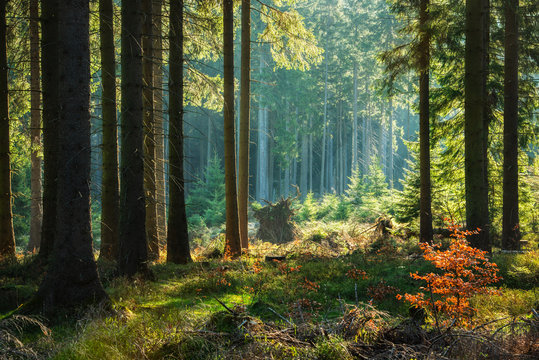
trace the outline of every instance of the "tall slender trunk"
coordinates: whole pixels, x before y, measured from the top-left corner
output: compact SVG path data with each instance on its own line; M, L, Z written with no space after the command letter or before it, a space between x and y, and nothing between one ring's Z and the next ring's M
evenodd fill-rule
M154 117L155 153L156 181L157 220L158 238L161 243L166 240L167 234L166 197L165 170L165 150L163 94L163 43L162 39L163 25L163 0L153 0L154 37L153 47L154 59L153 65L154 81Z
M1 0L0 3L0 259L7 257L11 258L15 256L15 240L13 226L11 180L10 155L9 149L10 145L9 124L8 87L7 73L8 74L6 37L7 33L6 20L6 0Z
M226 247L227 255L233 258L237 257L241 255L241 243L239 235L238 205L236 187L236 174L234 118L234 69L233 18L233 0L223 0L223 21L224 31L223 36L224 80L224 139L225 161L225 183L226 205Z
M184 98L183 85L184 67L183 69L184 57L183 46L184 42L183 27L183 0L170 2L170 48L169 106L170 131L169 136L169 211L167 246L167 262L180 263L186 263L191 262L185 204L184 159L184 147L183 124L184 108L183 104Z
M394 98L390 97L389 102L389 120L388 118L389 123L388 144L387 172L388 176L387 177L390 188L394 188L394 179L393 170L394 166L393 141L394 132L393 123L393 99Z
M488 188L485 183L485 177L486 165L483 153L484 149L484 105L483 78L485 69L484 62L484 40L483 22L485 19L483 13L484 9L482 1L472 0L466 0L466 25L465 64L465 181L466 203L466 218L467 228L473 230L480 228L479 234L470 237L471 246L487 251L491 250L489 239L488 198Z
M147 261L148 255L145 220L145 199L143 175L144 174L143 143L143 91L141 33L142 15L142 0L122 0L121 57L122 64L121 85L121 127L120 200L119 241L118 267L120 275L131 276L138 272L144 274L148 273Z
M117 258L117 253L119 230L119 184L118 161L118 141L116 107L116 77L113 20L113 0L100 0L99 6L100 18L102 85L103 144L102 200L101 237L100 257L112 260Z
M156 182L155 122L154 117L154 102L153 61L153 37L152 12L152 0L142 0L142 9L144 14L142 27L143 67L143 114L144 132L144 182L146 205L146 214L145 218L148 246L148 255L151 260L155 260L159 258L159 242L157 226L157 205Z
M40 250L39 255L43 260L47 261L53 249L56 218L56 208L57 204L56 195L57 187L56 183L58 175L57 160L58 152L57 148L58 136L58 47L58 25L57 21L58 7L58 0L41 0L42 36L41 46L42 54L41 62L42 66L42 81L43 111L42 115L43 129L43 215Z
M59 113L58 124L58 165L56 227L54 245L51 262L38 294L43 306L43 311L46 315L107 299L107 295L104 290L99 279L93 253L90 208L90 166L91 158L90 125L90 62L89 39L89 2L82 0L73 0L62 4L62 10L57 14L58 22L58 33L62 35L59 46L58 76L63 80L58 82Z
M309 118L309 164L308 168L309 180L309 192L312 192L313 186L313 146L312 125L312 119L310 115Z
M241 59L240 121L239 158L239 167L238 171L239 177L238 204L240 231L241 248L248 248L248 218L247 214L248 210L249 186L249 143L250 121L250 32L250 20L250 0L242 0Z
M519 229L518 176L518 56L519 45L518 38L519 31L518 26L518 12L519 0L507 0L505 4L505 60L504 91L504 152L503 175L503 222L502 245L503 249L518 250L520 247L521 234Z
M324 185L326 166L326 147L327 125L327 111L328 89L328 65L327 54L325 57L324 86L324 102L323 125L322 150L321 160L320 185L320 195L324 194L324 189L325 189Z
M356 169L358 165L358 138L357 134L358 130L358 123L357 119L358 111L358 106L357 72L357 62L354 60L353 79L354 92L353 107L353 116L352 139L352 169Z
M420 242L431 242L433 238L431 202L431 186L430 163L430 128L429 85L430 53L429 49L430 37L430 32L428 28L429 14L428 10L429 0L421 0L420 5L420 16L421 38L419 59L420 73L420 103L419 107L420 119L420 216Z
M364 174L368 174L370 165L371 150L371 146L370 131L369 132L371 118L370 117L370 104L369 87L369 83L368 78L365 83L366 104L365 105L365 114L363 117L363 131L362 135L363 137L363 170Z
M30 0L30 65L31 115L31 128L30 132L31 150L31 214L30 235L27 250L32 253L39 248L41 240L42 212L42 195L41 172L41 157L40 153L41 147L41 87L40 83L39 22L39 7L38 0Z
M265 107L263 96L261 91L259 100L258 123L259 121L258 130L258 159L257 164L258 180L257 178L258 186L258 194L257 198L260 200L265 199L269 199L268 173L268 119L268 113ZM262 76L265 66L264 52L262 48L260 56L260 73Z
M305 198L305 196L308 191L308 179L309 151L308 153L309 139L307 132L306 134L306 129L303 129L301 144L301 157L300 180L300 189L302 194L302 198Z

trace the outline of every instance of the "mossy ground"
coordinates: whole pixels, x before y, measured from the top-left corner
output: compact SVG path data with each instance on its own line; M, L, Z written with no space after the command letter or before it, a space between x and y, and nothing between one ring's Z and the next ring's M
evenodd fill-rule
M417 255L414 242L391 236L373 241L357 230L355 234L308 229L303 240L279 246L255 243L247 255L236 261L201 259L189 265L174 265L157 262L151 266L157 280L153 282L108 277L111 264L100 264L105 285L113 304L114 314L95 307L77 319L68 318L55 321L49 336L29 331L22 335L23 341L43 356L58 359L251 359L259 358L295 359L347 359L360 356L354 350L354 344L375 342L377 333L401 323L408 314L408 305L396 299L396 293L416 292L420 284L410 278L409 273L430 271L434 268ZM539 290L537 282L539 274L538 251L523 254L494 256L493 260L499 264L503 278L501 296L478 296L472 301L477 310L477 322L508 316L527 316L539 302ZM30 279L20 274L28 263L24 261L3 270L0 276L2 287L25 285L25 290L36 287L38 278ZM287 260L282 262L265 262L262 256L268 254L287 254ZM365 315L364 322L349 319L351 314Z

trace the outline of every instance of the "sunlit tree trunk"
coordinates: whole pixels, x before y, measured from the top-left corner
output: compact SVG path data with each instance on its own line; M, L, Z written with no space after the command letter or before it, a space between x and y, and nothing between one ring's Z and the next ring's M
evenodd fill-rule
M159 241L157 229L157 209L155 147L154 95L153 68L153 44L154 40L152 20L152 0L142 0L142 9L144 14L142 27L143 67L143 102L144 144L144 182L146 205L146 216L145 216L148 247L148 255L151 260L156 260L159 256Z
M9 150L10 145L9 124L8 89L8 83L7 76L8 72L7 57L7 48L6 37L7 33L6 20L6 0L1 0L0 3L0 259L8 257L11 258L15 256L15 240L13 226L11 180L10 153Z
M169 145L169 210L167 244L167 262L180 263L186 263L191 262L185 204L184 157L184 138L183 134L184 98L183 88L184 84L184 70L183 66L184 60L183 44L184 39L183 30L183 0L170 2L170 57L169 61L170 67L169 90L169 118L170 122Z
M490 252L488 205L488 188L485 182L486 165L484 155L484 134L486 130L484 124L484 93L483 89L484 63L484 50L483 31L484 12L483 1L473 0L466 0L466 30L465 59L465 181L466 203L466 218L467 228L473 230L480 228L479 234L470 237L470 245Z
M119 189L117 121L116 110L116 85L115 54L113 20L113 0L100 0L99 6L100 22L101 55L102 93L103 141L102 204L101 231L101 242L100 257L112 260L117 259L117 253L119 229Z
M503 175L503 222L502 245L503 249L516 250L520 249L520 241L521 235L519 227L518 164L518 86L519 82L518 75L518 53L519 49L518 34L518 12L519 0L507 0L505 4L505 65L504 88L504 152Z
M239 165L238 174L239 178L238 203L241 245L243 249L248 247L248 216L247 216L249 192L249 143L250 121L250 44L250 20L250 0L242 0L241 51L241 77L240 120L239 159Z
M325 58L324 84L324 103L323 126L322 146L321 161L320 184L320 196L325 192L325 188L324 184L325 180L326 162L326 148L327 126L327 111L328 89L328 61L327 59L328 55L326 55Z
M41 240L42 212L42 195L41 172L41 102L40 68L39 37L39 7L38 0L30 0L30 67L31 107L30 111L31 123L30 135L31 147L31 212L30 235L27 250L32 253L39 248Z
M257 198L260 200L265 199L269 199L268 163L268 112L266 107L265 109L264 99L262 93L259 96L258 127L258 149L257 173L258 193ZM265 60L262 48L260 56L260 73L262 76L265 66Z
M357 72L357 62L354 62L353 77L354 94L353 105L353 116L352 139L352 169L356 169L358 165L358 158L357 160L358 152L358 123L357 119L358 111L358 106Z
M132 276L136 273L147 274L148 270L147 264L148 254L145 221L145 200L143 176L144 172L143 145L143 91L141 33L142 17L142 0L122 0L121 54L122 66L121 93L121 129L120 196L119 251L118 265L120 274L126 276Z
M162 39L163 23L162 17L163 15L163 0L153 0L154 36L153 50L154 52L154 64L153 68L154 76L154 101L155 141L156 181L157 219L158 235L159 241L162 242L166 239L167 233L166 200L165 169L165 146L163 106L163 43Z
M224 28L223 39L224 77L224 139L225 161L225 183L226 205L226 247L227 255L233 258L237 257L241 255L241 245L239 233L238 208L236 186L235 150L234 113L234 61L233 57L234 51L233 36L233 0L223 0L223 24Z

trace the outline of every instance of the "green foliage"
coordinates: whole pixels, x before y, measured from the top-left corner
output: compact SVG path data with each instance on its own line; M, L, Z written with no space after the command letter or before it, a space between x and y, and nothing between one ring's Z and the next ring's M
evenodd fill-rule
M225 193L224 174L219 157L214 156L211 160L205 172L205 178L197 181L194 188L191 192L186 201L189 222L195 224L200 223L200 219L207 225L211 227L221 225L225 220Z

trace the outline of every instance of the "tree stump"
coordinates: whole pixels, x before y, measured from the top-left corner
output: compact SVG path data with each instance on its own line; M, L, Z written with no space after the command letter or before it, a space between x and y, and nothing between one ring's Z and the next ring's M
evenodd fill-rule
M299 198L299 190L298 192L298 197L292 198L281 198L278 202L274 203L268 201L264 201L268 204L259 209L254 209L254 217L259 221L259 228L256 236L263 241L278 244L289 242L294 240L297 234L296 224L292 220L295 211L291 208L292 202Z

